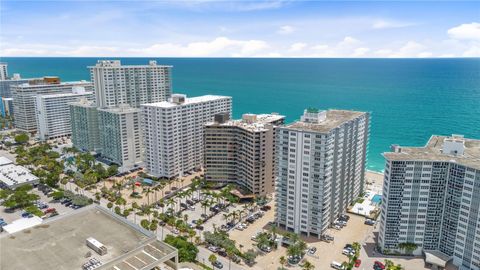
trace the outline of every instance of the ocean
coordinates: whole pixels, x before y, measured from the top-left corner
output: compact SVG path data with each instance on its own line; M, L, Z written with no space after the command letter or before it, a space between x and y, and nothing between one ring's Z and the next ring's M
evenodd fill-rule
M244 113L264 113L277 112L286 116L288 122L298 119L306 107L315 107L321 109L349 109L371 112L371 125L368 152L368 170L382 171L384 167L384 160L381 153L388 151L392 143L407 146L423 146L432 134L445 135L462 134L470 138L480 139L480 58L444 59L268 59L220 58L105 58L103 59L120 59L123 64L145 64L151 59L157 60L159 64L173 65L173 88L175 93L182 93L192 96L207 94L229 95L233 97L233 114L237 119ZM9 74L20 73L23 78L50 75L60 76L63 81L90 79L88 65L94 65L99 58L27 58L1 57L0 61L8 63Z

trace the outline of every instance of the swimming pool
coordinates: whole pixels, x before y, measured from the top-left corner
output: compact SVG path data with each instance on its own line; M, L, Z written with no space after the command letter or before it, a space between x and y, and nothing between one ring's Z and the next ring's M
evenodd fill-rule
M373 204L380 204L380 203L382 199L382 195L377 194L373 196L371 200Z

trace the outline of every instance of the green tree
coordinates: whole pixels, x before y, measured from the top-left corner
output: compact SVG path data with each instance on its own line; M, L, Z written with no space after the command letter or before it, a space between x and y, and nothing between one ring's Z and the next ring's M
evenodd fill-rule
M257 258L257 254L253 249L249 249L249 251L248 249L246 253L245 251L243 258L244 257L246 263L249 264L253 264L255 261L256 256Z
M285 257L286 256L281 256L279 259L279 261L282 267L281 266L281 270L284 270L285 269L285 265L287 261Z
M107 175L110 176L116 175L118 172L118 166L116 165L112 165L108 167L107 170Z
M186 238L182 236L179 236L167 235L164 241L166 243L174 247L178 250L179 260L181 262L195 262L197 255L199 251L197 247L193 244L189 242L188 242Z
M215 269L214 263L217 261L217 257L213 254L211 254L208 258L209 261L212 265L213 269Z
M311 263L309 261L305 260L302 266L302 270L314 270L315 268L315 266Z
M23 144L27 142L28 142L29 138L29 137L26 133L22 133L17 135L14 137L15 142L19 144Z

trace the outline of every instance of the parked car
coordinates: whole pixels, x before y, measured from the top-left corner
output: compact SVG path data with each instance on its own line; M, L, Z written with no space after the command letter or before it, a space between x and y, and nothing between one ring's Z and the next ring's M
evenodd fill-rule
M359 259L358 258L355 262L354 266L357 268L360 267L361 263L361 260Z
M340 270L344 270L345 268L341 263L334 261L332 261L330 265L331 265L332 268Z
M308 249L308 253L312 255L316 253L317 249L316 247L312 247Z
M372 226L375 225L375 221L371 219L366 219L364 223L364 224Z
M223 250L219 250L218 253L220 256L225 257L227 256L227 253Z
M54 208L49 208L43 212L45 213L43 214L47 214L55 212L57 210Z
M213 252L217 252L218 251L218 247L212 245L208 247L208 251L209 250Z
M271 247L269 246L262 246L258 248L264 252L268 253L272 251Z
M213 262L213 266L218 268L221 269L223 268L223 264L221 262L217 260L218 261Z
M378 269L381 270L385 269L385 265L381 262L379 261L375 261L374 264L374 269Z

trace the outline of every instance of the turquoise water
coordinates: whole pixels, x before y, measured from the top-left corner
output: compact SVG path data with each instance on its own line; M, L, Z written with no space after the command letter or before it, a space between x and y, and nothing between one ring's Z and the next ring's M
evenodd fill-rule
M454 133L463 134L467 137L480 139L480 59L282 59L195 58L194 58L157 58L157 63L173 65L173 82L174 92L195 96L209 93L232 96L234 116L239 118L244 112L259 113L278 112L287 116L287 121L297 120L305 107L352 109L371 112L371 133L368 158L368 170L383 171L384 163L381 153L388 150L391 144L418 146L424 145L432 134L447 135ZM0 61L9 63L9 73L20 73L24 77L34 77L46 75L58 75L65 81L70 80L89 79L89 72L86 66L95 64L97 58L5 58ZM146 64L149 58L120 58L124 64Z
M373 202L371 203L378 204L380 203L382 199L382 195L377 194L373 196L371 200Z

